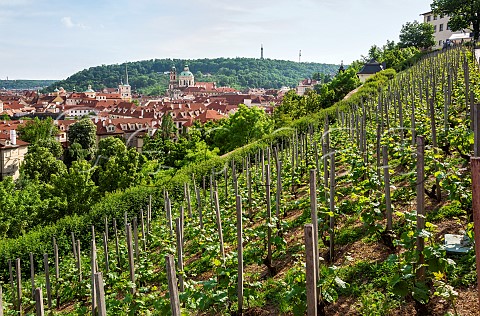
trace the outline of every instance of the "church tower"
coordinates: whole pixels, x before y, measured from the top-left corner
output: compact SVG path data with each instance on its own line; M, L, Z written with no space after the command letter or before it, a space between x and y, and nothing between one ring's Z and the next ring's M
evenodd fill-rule
M125 101L131 102L132 98L131 90L131 86L129 85L128 74L127 64L125 64L125 78L126 82L125 84L121 83L120 83L119 87L119 91L121 99Z
M169 89L172 90L177 88L178 87L177 74L175 66L172 66L171 71L170 69L170 74Z

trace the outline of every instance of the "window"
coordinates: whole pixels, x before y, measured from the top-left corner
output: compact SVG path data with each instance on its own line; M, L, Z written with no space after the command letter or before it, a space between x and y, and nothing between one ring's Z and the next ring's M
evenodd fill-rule
M435 24L434 26L433 29L434 27L434 31L435 33L437 28Z
M440 19L444 18L444 15L442 13L440 16Z
M440 32L443 31L443 26L445 25L441 24L439 26L439 30Z
M449 25L450 24L447 24L447 28L445 29L450 30L451 30L451 29Z
M438 45L438 46L442 46L442 40L439 40Z
M433 18L435 20L437 20L437 16L435 14Z
M431 15L428 15L427 18L427 22L430 22L431 20Z

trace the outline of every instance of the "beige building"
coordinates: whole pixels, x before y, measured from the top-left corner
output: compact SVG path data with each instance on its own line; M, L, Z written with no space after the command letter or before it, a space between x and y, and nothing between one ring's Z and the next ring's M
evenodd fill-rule
M434 35L436 43L433 48L436 49L442 48L447 39L455 41L464 40L470 38L470 34L467 29L466 32L453 32L449 29L448 25L449 17L447 16L440 16L434 15L432 11L425 13L421 14L424 18L424 22L433 25L434 29Z
M20 174L19 170L20 166L24 159L24 157L28 151L28 143L16 139L16 131L11 129L10 133L10 137L0 137L0 180L2 180L6 177L9 176L13 177L14 180L18 179Z

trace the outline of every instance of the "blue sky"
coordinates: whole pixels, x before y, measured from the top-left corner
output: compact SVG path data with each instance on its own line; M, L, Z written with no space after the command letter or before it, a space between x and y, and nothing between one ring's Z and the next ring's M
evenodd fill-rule
M224 57L259 57L262 42L265 58L298 60L298 51L302 49L302 61L340 64L341 59L348 63L365 55L372 44L383 45L388 40L397 41L402 24L421 18L419 14L429 11L431 1L426 0L244 0L64 0L0 0L0 79L58 79L63 79L78 71L93 66L156 58L178 58L182 59Z

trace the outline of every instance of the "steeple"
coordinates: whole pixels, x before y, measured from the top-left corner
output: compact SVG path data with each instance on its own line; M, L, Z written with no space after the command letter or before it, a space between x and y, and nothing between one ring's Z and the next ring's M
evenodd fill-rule
M343 62L343 61L342 59L341 64L339 68L338 73L343 73L345 70Z
M128 76L128 72L127 65L125 62L125 70L126 84L124 84L128 86L129 85Z

